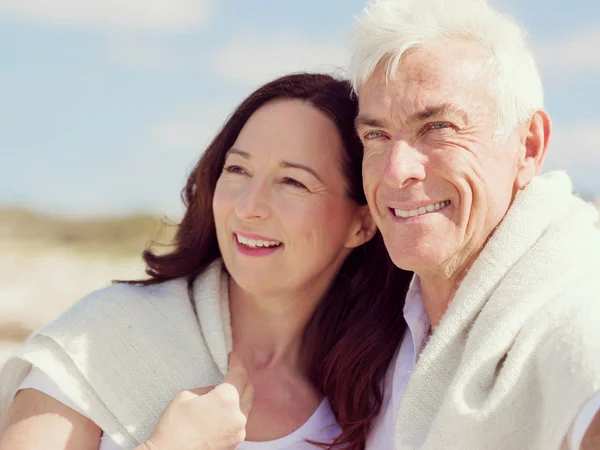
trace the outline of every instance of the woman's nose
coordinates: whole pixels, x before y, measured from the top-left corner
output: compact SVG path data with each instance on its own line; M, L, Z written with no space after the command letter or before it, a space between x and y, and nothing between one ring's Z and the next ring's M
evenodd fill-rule
M246 185L239 198L235 207L235 211L239 218L247 221L254 220L264 220L270 217L271 213L268 188L267 183L260 180L253 180Z

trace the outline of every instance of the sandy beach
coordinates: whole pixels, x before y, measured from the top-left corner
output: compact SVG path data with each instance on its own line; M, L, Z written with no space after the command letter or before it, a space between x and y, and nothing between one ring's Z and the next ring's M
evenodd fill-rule
M138 278L143 275L143 267L139 257L118 257L94 253L83 253L67 248L19 242L0 242L0 366L12 350L22 342L31 332L55 318L76 301L89 292L107 285L114 279L127 279Z

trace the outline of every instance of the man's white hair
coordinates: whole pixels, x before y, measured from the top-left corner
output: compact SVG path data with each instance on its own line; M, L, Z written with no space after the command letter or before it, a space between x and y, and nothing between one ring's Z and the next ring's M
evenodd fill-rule
M354 90L358 92L363 84L370 78L379 64L384 62L388 80L394 78L401 59L406 51L440 39L453 38L478 43L488 56L485 66L491 92L497 101L498 121L495 137L498 142L504 140L520 125L528 122L535 111L543 107L543 91L541 79L532 54L525 44L525 31L509 17L491 8L485 0L370 0L361 16L358 17L358 23L351 36L353 54L351 73Z

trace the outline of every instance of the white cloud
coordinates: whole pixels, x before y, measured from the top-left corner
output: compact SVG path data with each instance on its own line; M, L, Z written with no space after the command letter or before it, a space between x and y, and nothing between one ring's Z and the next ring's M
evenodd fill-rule
M247 85L253 86L264 83L284 74L300 71L317 71L344 75L350 57L348 51L341 45L329 42L323 42L290 33L281 33L276 35L262 36L254 32L238 33L230 42L219 48L215 54L211 63L213 69L219 75Z
M549 150L555 161L572 164L586 164L600 166L600 121L588 121L567 126L563 125L557 125L553 131L553 135Z
M116 190L129 193L132 203L158 213L166 213L173 218L181 216L183 209L180 199L180 191L184 187L187 176L209 143L220 129L234 105L223 100L220 104L193 105L195 104L178 105L150 128L136 151L124 156L124 160L120 166L122 170L116 170L112 178L119 181Z
M60 0L0 0L0 15L39 21L66 23L77 23L96 28L103 28L107 26L144 29L173 30L196 27L205 23L209 16L212 8L212 0Z
M122 35L114 36L112 35L106 42L105 50L108 61L116 66L147 70L153 70L177 67L181 66L182 62L182 57L173 49L167 47L161 39L151 39L147 36L142 39L138 36L128 35Z
M563 34L541 40L537 39L531 42L532 49L545 80L565 84L570 83L577 78L600 74L600 22L594 26L575 29L568 33L563 33L567 28L560 30ZM489 2L499 10L511 14L518 22L523 23L520 19L524 14L523 0L489 0Z
M533 49L540 67L546 78L561 81L571 81L574 77L600 74L600 31L600 26L577 31L572 34L555 39L533 44Z
M165 153L173 153L197 155L205 148L216 135L235 106L234 102L222 101L218 104L196 105L179 105L174 112L170 113L155 125L150 132L148 141Z
M198 150L202 148L203 144L207 143L211 136L211 132L208 127L204 126L203 121L206 117L171 117L160 123L156 127L152 132L152 139L161 149L179 151Z
M564 169L571 175L577 185L587 194L591 195L600 194L600 121L592 121L569 125L557 125L554 130L547 156L546 169Z
M518 12L519 0L489 0L489 4L499 11L504 12L510 13L511 15L516 16Z

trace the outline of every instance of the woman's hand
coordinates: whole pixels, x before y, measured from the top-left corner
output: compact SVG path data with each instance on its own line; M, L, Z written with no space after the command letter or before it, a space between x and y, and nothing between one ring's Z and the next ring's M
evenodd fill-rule
M164 412L149 439L135 450L234 450L245 438L245 428L253 397L253 387L250 382L242 360L232 352L229 359L229 370L222 383L216 386L183 391L177 394Z

